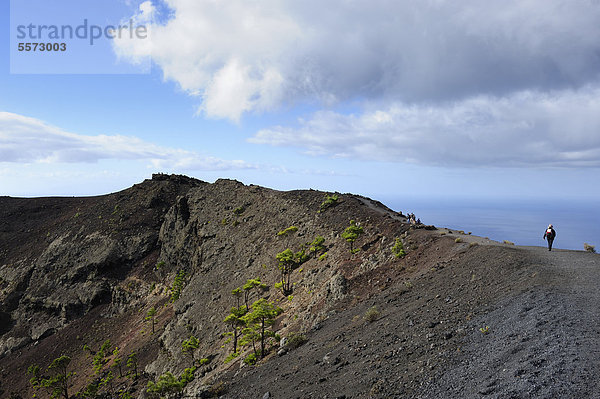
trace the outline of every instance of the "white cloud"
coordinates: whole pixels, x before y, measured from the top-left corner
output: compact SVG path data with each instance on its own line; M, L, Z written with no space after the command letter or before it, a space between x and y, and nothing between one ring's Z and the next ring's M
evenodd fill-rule
M548 93L524 91L505 97L477 96L461 101L432 105L410 105L398 103L352 116L329 111L319 111L308 120L300 120L298 127L275 127L259 131L249 142L268 145L299 147L312 154L373 160L462 167L485 166L518 167L525 166L600 167L600 88L589 87L576 91L571 90Z
M139 5L139 11L142 19L141 20L145 22L149 22L153 20L156 10L154 6L151 1L145 1Z
M202 99L199 111L210 117L238 120L246 113L268 111L296 104L307 104L323 108L295 126L281 126L260 130L250 141L256 143L298 147L311 154L434 165L473 166L535 166L600 167L600 2L593 0L572 1L560 0L444 0L351 2L343 0L318 1L264 0L259 2L243 0L214 1L163 0L172 13L160 20L146 18L155 15L159 3L146 3L135 18L147 19L152 33L150 41L115 41L115 49L120 56L135 61L150 56L168 80L176 82L188 94ZM332 111L333 104L354 104L360 111L352 115Z
M177 82L185 92L202 99L200 110L208 116L236 120L246 112L269 110L284 104L317 101L326 105L340 101L363 99L406 103L452 101L480 95L501 96L526 90L578 88L597 80L600 69L600 5L597 1L533 0L475 0L453 1L449 0L395 1L380 0L357 2L338 0L323 1L267 0L260 1L234 0L222 1L164 0L173 13L167 21L151 23L152 41L114 41L117 54L130 60L138 60L150 56L162 70L166 79ZM155 8L145 2L139 17L152 14Z
M275 70L265 70L259 78L251 78L251 69L247 66L243 66L238 60L233 59L214 75L213 79L208 85L205 92L203 110L209 115L217 117L238 120L241 113L257 109L264 109L275 105L279 94L279 88L282 81L281 75Z
M67 132L36 119L8 112L0 112L0 163L95 163L105 159L116 160L136 160L145 162L152 167L171 170L207 171L241 169L254 169L259 167L241 160L225 160L200 154L192 151L163 147L140 139L136 137L117 135L109 135L89 136Z

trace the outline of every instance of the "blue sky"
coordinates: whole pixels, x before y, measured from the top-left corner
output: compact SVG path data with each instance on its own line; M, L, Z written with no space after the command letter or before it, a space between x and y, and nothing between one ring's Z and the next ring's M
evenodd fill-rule
M600 4L596 1L533 0L447 1L320 1L79 0L73 1L13 0L13 19L9 0L0 0L0 50L4 55L0 64L0 195L23 196L101 194L127 188L156 172L181 173L209 181L222 177L279 189L309 188L357 193L377 198L405 197L450 198L598 198L600 159ZM36 70L41 73L11 73L11 58L20 57L14 24L28 19L39 24L78 24L84 17L101 26L129 20L149 28L150 36L142 40L99 39L94 47L76 40L68 43L84 49L60 54L27 53L13 72ZM55 5L41 12L35 3Z

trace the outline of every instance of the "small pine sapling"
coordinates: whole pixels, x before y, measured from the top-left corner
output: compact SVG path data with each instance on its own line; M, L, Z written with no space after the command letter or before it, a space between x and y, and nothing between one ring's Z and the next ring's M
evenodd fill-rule
M298 231L298 227L294 226L291 226L287 228L278 232L277 235L278 236L285 236Z
M174 280L171 290L171 302L175 302L176 300L180 298L181 292L183 289L185 285L186 272L183 270L179 270Z
M154 270L157 276L162 280L163 277L165 272L165 268L166 264L165 261L160 261L155 265Z
M120 389L119 392L119 399L133 399L133 395L127 390L123 389Z
M242 215L245 211L246 210L244 206L240 206L240 207L235 208L233 212L236 216L238 216Z
M394 246L392 247L392 251L394 255L398 258L402 258L407 255L406 254L402 241L400 238L396 238Z
M112 353L114 358L113 362L114 362L115 367L118 369L119 373L119 378L121 378L123 377L122 370L122 359L120 356L120 351L118 347L115 347L115 348Z
M156 333L155 332L155 327L156 321L155 317L157 313L157 310L154 308L156 307L151 307L148 311L146 316L144 320L151 323L152 334Z
M331 196L327 195L326 194L325 199L321 204L318 213L322 213L323 212L327 209L334 206L338 204L339 197L336 193Z
M101 378L99 385L99 387L106 387L106 389L110 394L109 398L110 397L114 397L114 387L113 382L114 378L114 374L109 369L109 371L104 378Z
M178 394L182 391L185 386L185 384L179 380L170 372L166 372L165 374L161 375L158 379L156 383L149 381L147 385L146 392L150 394L153 397L163 398L172 396Z
M317 236L309 245L309 250L312 255L316 258L319 253L324 251L326 249L324 245L325 239L325 238L321 236Z
M92 362L95 373L99 374L102 370L107 361L106 357L109 356L111 343L110 340L106 340L101 346L97 353L95 355Z
M360 235L364 233L363 227L358 224L353 220L350 221L350 226L347 227L342 234L342 236L346 241L350 243L350 252L354 253L358 252L353 249L353 245L356 240Z
M90 399L97 398L99 390L99 382L97 381L93 381L86 385L85 388L77 393L77 396Z
M190 356L192 361L192 365L196 364L195 363L195 357L194 355L196 350L198 349L200 342L194 335L191 335L190 337L182 342L182 352L184 353L188 353Z
M128 375L130 377L134 380L138 378L139 374L138 373L138 360L137 353L134 351L129 354L126 365L129 370Z
M37 391L41 386L40 381L42 377L41 376L41 370L39 366L35 364L33 364L28 367L27 373L32 376L31 377L29 381L33 388Z
M255 364L257 360L257 356L256 352L250 354L244 359L244 363L248 364L249 365L253 365Z
M297 266L299 266L306 262L310 259L310 257L306 252L306 247L309 245L308 244L302 245L300 250L294 254Z
M194 380L195 377L194 374L197 369L198 368L194 366L189 368L184 369L184 370L179 379L180 382L185 385Z

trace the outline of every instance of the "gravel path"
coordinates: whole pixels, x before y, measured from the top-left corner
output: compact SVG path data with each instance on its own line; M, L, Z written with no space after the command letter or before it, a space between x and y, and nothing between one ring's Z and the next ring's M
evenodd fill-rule
M482 315L472 320L468 331L472 331L465 339L460 355L428 384L418 398L600 398L600 386L598 378L600 369L600 291L597 286L600 281L600 255L578 251L556 250L550 252L540 247L519 247L518 251L534 267L532 286L517 293L513 296L494 304ZM489 333L483 333L478 330L489 325Z

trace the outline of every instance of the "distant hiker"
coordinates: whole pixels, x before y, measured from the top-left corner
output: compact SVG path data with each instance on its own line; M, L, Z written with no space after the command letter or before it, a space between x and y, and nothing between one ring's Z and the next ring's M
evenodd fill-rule
M544 234L543 238L547 240L548 246L548 250L551 251L554 238L555 238L556 234L552 224L550 224L546 230Z
M416 215L415 217L414 213L410 213L409 216L409 220L410 224L416 224Z

